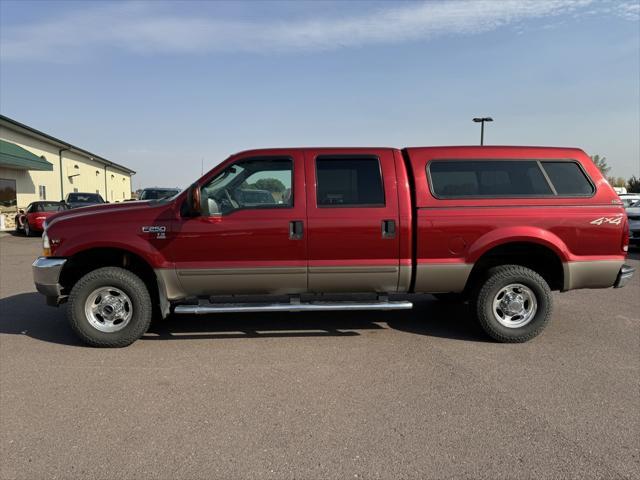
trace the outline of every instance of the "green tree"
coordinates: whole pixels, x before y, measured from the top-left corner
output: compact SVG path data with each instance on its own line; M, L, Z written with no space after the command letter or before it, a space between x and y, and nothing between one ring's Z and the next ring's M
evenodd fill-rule
M605 178L606 178L608 173L611 169L612 168L608 166L606 158L597 154L590 157L593 162L600 171Z
M626 187L627 183L627 181L622 177L614 177L612 176L607 179L610 185L616 187Z
M252 186L257 189L262 190L266 190L270 192L281 193L285 191L286 189L285 185L279 180L274 178L267 178L263 179L258 179Z
M630 177L627 183L627 191L630 193L640 193L640 179L638 178L634 175L635 176Z

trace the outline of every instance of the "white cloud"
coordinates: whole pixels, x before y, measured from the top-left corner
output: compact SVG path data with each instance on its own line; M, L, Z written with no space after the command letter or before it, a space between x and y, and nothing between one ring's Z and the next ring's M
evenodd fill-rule
M139 54L204 54L214 52L248 52L257 53L318 51L375 44L386 44L418 40L445 35L468 35L490 31L503 26L575 12L594 4L593 0L454 0L419 3L396 4L351 17L275 20L236 20L162 12L151 3L126 3L79 10L56 19L31 24L6 26L1 34L0 55L3 60L34 60L67 61L95 54L97 49L116 49ZM620 13L627 17L638 13L633 3L620 4Z

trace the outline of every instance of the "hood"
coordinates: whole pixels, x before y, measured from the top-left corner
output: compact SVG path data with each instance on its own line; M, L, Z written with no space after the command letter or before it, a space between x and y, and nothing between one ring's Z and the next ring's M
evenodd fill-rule
M75 218L98 215L114 213L114 212L121 213L144 210L151 208L151 201L134 201L132 202L115 203L111 204L105 203L75 208L56 213L47 219L47 223L49 226L60 221Z

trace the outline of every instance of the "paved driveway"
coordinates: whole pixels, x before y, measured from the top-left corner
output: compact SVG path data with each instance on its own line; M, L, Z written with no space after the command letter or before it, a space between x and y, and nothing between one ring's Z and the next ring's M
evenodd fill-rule
M328 314L253 314L171 318L157 322L143 339L126 349L98 350L79 345L66 323L63 309L48 308L31 284L30 264L38 253L40 240L9 236L0 239L0 478L337 478L640 478L640 284L637 276L627 288L557 294L554 319L543 335L524 345L503 345L489 342L469 316L464 306L445 305L428 297L411 312ZM629 262L640 268L637 252Z

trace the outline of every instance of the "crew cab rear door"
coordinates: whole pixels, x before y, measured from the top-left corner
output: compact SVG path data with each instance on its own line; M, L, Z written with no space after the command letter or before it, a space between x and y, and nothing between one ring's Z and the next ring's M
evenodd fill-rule
M393 151L389 149L305 149L305 167L307 184L308 282L310 292L393 292L398 290L399 269L399 222L397 190Z

